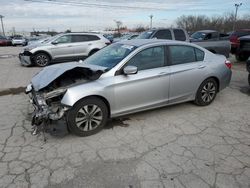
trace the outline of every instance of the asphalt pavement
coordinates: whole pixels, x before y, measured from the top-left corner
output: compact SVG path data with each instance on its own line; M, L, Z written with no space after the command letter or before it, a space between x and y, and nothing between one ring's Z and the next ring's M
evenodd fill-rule
M200 188L250 188L250 89L247 82L247 74L244 63L234 63L232 80L230 86L218 94L216 99L211 105L204 107L199 107L190 102L186 103L143 112L112 120L100 133L87 137L78 137L68 133L65 124L50 134L46 132L47 142L45 143L42 135L36 136L31 135L30 117L32 112L32 107L28 101L28 97L22 93L13 94L3 94L0 99L0 187L17 188L50 188L54 187L63 188L73 187L92 188ZM12 88L24 87L29 83L30 79L40 68L28 68L20 66L16 55L21 47L0 48L0 89L5 90ZM1 56L7 54L14 55L7 57Z

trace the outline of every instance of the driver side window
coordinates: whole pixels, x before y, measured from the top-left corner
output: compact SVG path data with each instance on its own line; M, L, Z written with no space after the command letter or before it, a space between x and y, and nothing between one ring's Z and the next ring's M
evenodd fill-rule
M71 43L71 35L64 35L66 36L62 36L57 39L56 40L55 42L59 43L57 44L66 43Z
M143 50L130 59L128 63L127 62L127 66L129 65L136 66L138 69L138 71L143 70L156 68L165 66L165 59L164 46L159 46L157 47L153 47Z

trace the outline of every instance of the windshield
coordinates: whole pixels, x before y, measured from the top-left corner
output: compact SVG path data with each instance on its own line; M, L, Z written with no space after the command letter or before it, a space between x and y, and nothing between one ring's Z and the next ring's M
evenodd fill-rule
M139 39L149 39L150 37L153 33L153 31L146 31L142 33L136 38Z
M89 64L96 65L108 68L109 69L113 68L115 66L129 54L137 47L129 45L115 43L109 46L108 46L97 52L96 53L85 60L84 59L84 63Z
M196 39L201 39L199 40L203 39L202 40L205 38L206 34L201 32L196 32L192 34L191 37L191 38Z

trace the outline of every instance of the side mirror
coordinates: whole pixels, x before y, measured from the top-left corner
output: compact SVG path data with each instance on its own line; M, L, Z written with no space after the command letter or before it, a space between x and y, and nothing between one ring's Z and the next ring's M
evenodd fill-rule
M58 41L55 41L51 42L51 44L56 45L58 44Z
M123 70L124 74L127 75L136 74L138 72L138 68L135 66L126 66Z

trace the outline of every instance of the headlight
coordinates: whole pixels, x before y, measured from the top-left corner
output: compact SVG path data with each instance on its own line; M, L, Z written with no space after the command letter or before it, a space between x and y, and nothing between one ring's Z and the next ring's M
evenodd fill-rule
M25 93L27 94L31 92L32 90L32 84L29 84L26 88Z
M68 90L66 89L58 89L53 91L43 94L45 95L43 96L47 99L59 96L63 94Z

